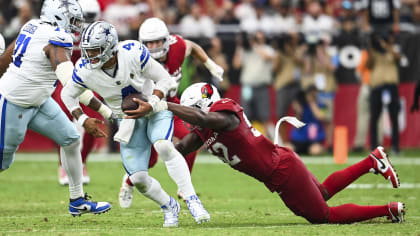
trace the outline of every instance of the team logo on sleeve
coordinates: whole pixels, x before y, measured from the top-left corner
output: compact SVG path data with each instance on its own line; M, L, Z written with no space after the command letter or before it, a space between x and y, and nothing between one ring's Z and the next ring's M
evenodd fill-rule
M213 94L213 89L211 85L207 83L207 84L202 87L201 90L202 98L211 98L211 97Z

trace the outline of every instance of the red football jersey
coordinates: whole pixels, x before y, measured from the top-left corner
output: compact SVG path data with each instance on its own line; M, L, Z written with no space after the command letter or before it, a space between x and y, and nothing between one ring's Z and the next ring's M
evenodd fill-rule
M175 79L178 86L182 77L181 67L185 58L186 52L186 43L182 37L178 35L170 35L169 40L170 45L169 50L167 54L167 58L163 66L166 69L173 79ZM175 94L175 96L172 94L167 96L167 101L176 103L180 103L179 99Z
M243 108L233 100L225 98L218 101L210 107L210 112L223 111L229 111L235 113L240 120L240 124L235 130L229 131L217 132L208 128L201 129L197 128L193 131L198 134L210 153L219 157L223 162L227 163L233 168L249 175L264 183L270 182L273 172L280 161L279 155L277 155L276 146L253 127L251 125L243 111ZM271 190L273 189L267 185Z
M169 50L167 54L167 58L165 62L164 67L172 77L181 78L181 67L185 57L186 51L186 43L182 37L178 35L170 35L169 38L169 43L170 45Z

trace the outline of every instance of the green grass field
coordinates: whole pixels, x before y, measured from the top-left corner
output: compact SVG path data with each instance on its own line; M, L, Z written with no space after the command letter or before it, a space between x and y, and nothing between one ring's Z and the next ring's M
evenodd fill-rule
M17 234L62 235L240 235L420 235L420 174L418 170L420 159L414 158L394 158L394 164L399 174L403 188L399 189L386 188L391 185L380 176L369 174L360 178L352 188L344 190L328 202L332 206L351 202L362 205L378 205L393 201L402 201L406 203L407 214L405 224L393 224L384 218L377 218L366 222L347 225L311 225L302 218L296 216L286 208L278 196L269 192L264 185L216 160L207 156L200 155L192 173L193 182L202 201L211 215L211 222L198 226L191 217L185 204L181 203L181 209L179 228L162 229L163 215L156 204L135 192L132 208L128 209L120 209L118 202L118 195L123 169L117 155L105 155L95 154L88 166L92 183L84 188L96 200L112 202L113 208L109 212L99 215L85 215L73 218L68 213L68 189L59 185L57 181L57 165L54 154L18 154L17 159L10 169L0 174L0 235ZM329 157L321 158L304 159L308 167L321 181L333 171L341 169L346 165L335 165ZM165 190L174 197L177 187L169 178L164 166L160 161L157 166L150 170L150 174L160 181ZM351 157L350 162L360 160Z

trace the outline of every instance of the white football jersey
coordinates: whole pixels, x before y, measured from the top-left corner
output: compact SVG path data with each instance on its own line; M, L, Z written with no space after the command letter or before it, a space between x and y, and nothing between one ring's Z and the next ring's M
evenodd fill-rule
M48 44L52 44L72 50L73 44L73 40L70 34L66 33L64 30L35 18L26 23L21 29L16 41L13 54L13 60L0 80L0 92L6 99L15 104L24 107L39 106L44 103L53 92L57 83L57 78L50 61L45 54L44 49Z
M89 89L95 91L103 98L114 114L120 117L124 114L121 109L122 98L131 93L141 92L146 96L150 96L155 88L155 82L164 79L170 79L168 72L156 61L150 56L149 52L145 46L139 42L134 40L128 40L118 43L117 62L117 68L113 77L104 72L102 68L88 69L85 65L86 62L82 57L76 62L71 84L66 85L77 89L80 94L85 89ZM76 98L79 94L72 94Z

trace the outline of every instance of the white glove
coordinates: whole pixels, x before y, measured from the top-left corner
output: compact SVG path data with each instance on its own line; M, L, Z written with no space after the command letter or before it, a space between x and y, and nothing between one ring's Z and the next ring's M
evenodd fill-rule
M212 60L209 57L208 59L204 64L211 74L215 77L220 81L223 81L223 77L224 69L218 65Z
M148 103L152 106L153 110L153 113L156 113L165 110L167 110L168 107L166 102L161 100L158 96L154 95L152 95L148 97Z

